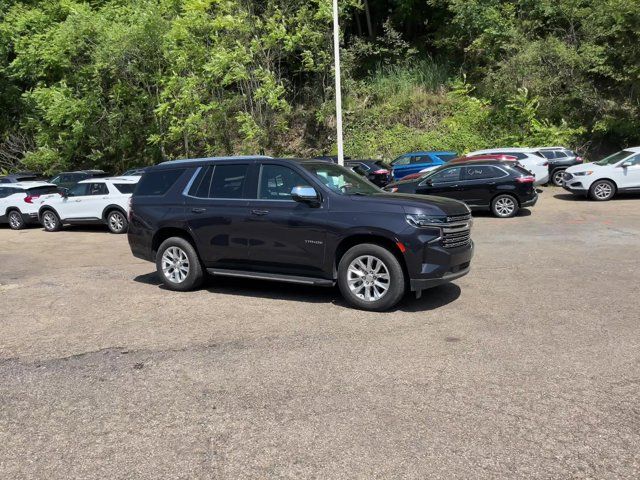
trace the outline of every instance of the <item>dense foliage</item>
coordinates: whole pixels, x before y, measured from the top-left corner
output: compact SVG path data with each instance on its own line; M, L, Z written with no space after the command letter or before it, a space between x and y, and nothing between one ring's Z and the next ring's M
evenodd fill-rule
M71 0L0 1L0 170L27 168L44 171L93 166L116 171L169 158L234 153L265 153L279 155L310 155L328 153L335 150L330 0L94 0L85 3ZM601 150L640 143L640 0L340 0L344 50L345 145L347 155L389 158L413 149L453 149L459 151L498 145L568 144L583 149Z

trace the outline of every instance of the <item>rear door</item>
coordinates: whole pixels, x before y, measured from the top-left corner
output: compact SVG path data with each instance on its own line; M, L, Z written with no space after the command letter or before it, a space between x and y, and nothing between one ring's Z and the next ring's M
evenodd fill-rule
M188 226L193 234L202 260L207 267L246 269L248 261L248 243L246 226L248 213L247 191L249 167L249 162L227 163L220 162L199 167L196 171L185 192L185 213Z
M290 193L295 186L311 186L320 191L303 171L295 169L288 165L273 163L256 164L258 182L255 198L249 201L250 214L247 225L249 234L249 259L253 269L273 273L279 273L292 275L321 277L324 262L326 227L326 202L317 207L292 200Z
M498 182L502 181L509 176L506 172L494 166L488 165L470 165L464 167L462 174L461 189L461 194L459 198L469 205L480 206L485 206L489 205L497 186Z

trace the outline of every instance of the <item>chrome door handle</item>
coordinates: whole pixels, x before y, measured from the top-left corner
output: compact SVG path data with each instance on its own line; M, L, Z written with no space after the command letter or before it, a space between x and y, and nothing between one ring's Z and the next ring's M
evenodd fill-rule
M268 210L254 209L250 211L253 215L262 216L266 215L270 212Z
M192 207L191 212L198 214L206 212L206 208L193 208Z

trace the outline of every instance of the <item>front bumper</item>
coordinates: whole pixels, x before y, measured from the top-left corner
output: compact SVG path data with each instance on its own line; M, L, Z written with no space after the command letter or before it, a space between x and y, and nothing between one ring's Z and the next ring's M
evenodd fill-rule
M563 181L563 188L568 191L572 193L577 193L586 194L588 190L589 189L585 187L581 181L571 180L567 181Z
M474 253L474 245L471 240L468 245L461 247L449 249L436 244L432 245L426 245L423 255L418 265L413 265L414 268L408 268L410 275L410 286L412 291L417 291L437 286L452 281L465 275L469 272L471 260Z
M419 291L437 286L446 283L450 282L463 276L469 273L470 269L469 261L465 266L454 267L455 271L451 271L439 278L421 279L410 279L410 285L411 291Z

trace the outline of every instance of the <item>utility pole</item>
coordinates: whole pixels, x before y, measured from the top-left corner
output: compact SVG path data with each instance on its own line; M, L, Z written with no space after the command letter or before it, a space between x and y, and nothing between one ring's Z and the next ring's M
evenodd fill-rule
M343 136L342 127L342 113L341 90L340 57L339 49L340 45L339 19L338 0L333 0L333 25L334 47L334 62L335 84L336 106L336 122L337 134L338 164L344 166Z

